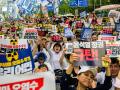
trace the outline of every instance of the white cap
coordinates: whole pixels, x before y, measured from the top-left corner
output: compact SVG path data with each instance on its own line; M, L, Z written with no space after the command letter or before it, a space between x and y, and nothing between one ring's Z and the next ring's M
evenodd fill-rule
M79 74L83 72L85 72L91 69L90 68L89 66L81 66L81 68L78 73Z
M81 68L78 72L79 75L80 73L85 72L89 70L90 71L95 75L97 74L97 70L94 66L94 68L90 66L81 66Z

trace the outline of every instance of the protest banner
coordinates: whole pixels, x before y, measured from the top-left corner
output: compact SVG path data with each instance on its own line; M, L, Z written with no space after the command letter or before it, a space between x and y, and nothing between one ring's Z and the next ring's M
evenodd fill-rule
M97 31L101 31L103 28L103 26L101 25L96 25L98 24L94 25L94 29Z
M80 39L83 40L90 40L92 33L92 29L90 28L83 28L81 34L80 35Z
M115 30L119 32L120 32L120 23L115 23Z
M22 74L32 72L32 71L34 67L34 63L32 55L31 49L27 42L27 40L23 39L16 40L14 39L4 39L0 40L0 73L1 77L2 75L13 74L11 75L16 74Z
M56 90L55 87L55 77L53 73L49 72L44 72L40 73L29 74L19 75L7 75L7 77L5 76L0 76L0 81L1 79L0 84L0 90Z
M108 27L103 27L102 32L101 30L101 35L112 35L113 33L113 29L107 26Z
M83 18L85 18L87 16L87 12L85 11L84 11L80 13L80 17Z
M99 35L98 38L98 40L107 41L116 41L117 37L115 36L113 36L109 35L111 36L107 35Z
M105 55L104 42L100 41L96 41L98 42L80 42L79 44L80 48L78 48L74 49L74 53L78 54L79 56L79 61L75 62L75 64L73 65L77 66L81 65L80 66L84 65L91 66L101 66L101 57Z
M51 40L54 42L58 42L62 41L62 37L58 34L55 34L51 36Z
M52 32L55 32L53 33L57 32L57 26L56 25L52 25Z
M36 27L36 28L38 32L38 36L46 36L46 35L48 32L45 28L41 27Z
M23 32L23 38L26 39L37 39L38 34L37 29L33 28L25 28Z
M117 36L117 40L120 40L120 31Z
M76 21L76 23L75 28L78 29L83 27L83 25L82 21Z
M74 36L73 33L70 28L66 27L64 29L64 36L67 37L73 37Z
M73 53L73 43L67 42L69 43L65 43L66 52L64 53L69 54Z
M108 17L103 17L102 21L103 23L107 23L110 22L110 18Z
M120 41L107 41L106 44L106 49L107 55L109 55L111 57L118 57L120 54Z

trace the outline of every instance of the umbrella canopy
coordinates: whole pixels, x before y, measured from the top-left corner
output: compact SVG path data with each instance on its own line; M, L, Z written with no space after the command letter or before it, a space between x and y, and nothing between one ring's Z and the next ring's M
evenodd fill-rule
M116 9L120 8L120 4L112 4L114 5L109 5L101 6L100 8L96 8L95 11L105 10L109 10Z

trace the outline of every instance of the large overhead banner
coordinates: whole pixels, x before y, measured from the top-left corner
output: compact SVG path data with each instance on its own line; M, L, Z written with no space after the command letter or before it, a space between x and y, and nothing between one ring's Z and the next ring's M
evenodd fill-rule
M44 72L40 73L31 74L21 75L17 76L19 75L7 75L7 77L5 76L0 76L0 90L56 90L55 87L55 77L53 73L49 72Z
M88 0L70 0L69 3L70 6L73 7L79 6L82 7L87 7L88 5Z
M78 0L78 6L83 7L87 7L88 5L88 0Z

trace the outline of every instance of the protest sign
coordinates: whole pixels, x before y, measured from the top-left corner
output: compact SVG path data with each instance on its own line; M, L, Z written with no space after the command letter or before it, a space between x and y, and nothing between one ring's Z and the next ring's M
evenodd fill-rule
M1 79L0 86L0 90L55 90L55 77L53 73L49 72L43 72L41 73L30 74L18 75L20 76L16 75L7 75L7 77L5 76L0 76L0 81Z
M47 36L45 35L49 32L44 28L38 27L36 28L38 32L38 36Z
M94 29L97 31L101 31L103 28L103 26L101 25L96 25L98 24L94 25Z
M83 18L85 18L87 16L87 12L85 11L84 11L80 13L80 17Z
M118 57L120 54L120 41L107 41L106 44L106 49L107 55L109 55L111 57Z
M101 32L102 35L112 35L113 33L113 29L109 27L103 27L102 31Z
M83 40L90 40L92 33L92 29L90 28L83 28L81 34L80 35L80 39Z
M69 54L73 53L73 43L65 43L66 52L64 53Z
M58 42L62 41L62 37L58 34L59 35L55 34L51 36L51 40L54 42Z
M8 39L3 39L1 40L0 41L0 73L1 77L2 75L13 74L11 75L16 74L22 74L30 72L32 72L32 71L34 67L34 63L32 55L31 49L27 42L27 40L21 39L17 40L13 39L12 40Z
M76 21L76 23L75 28L78 29L83 27L83 25L82 21Z
M73 33L70 28L66 27L64 29L64 36L67 37L73 37Z
M120 40L120 31L119 34L117 36L117 40Z
M103 17L102 21L103 23L107 23L110 22L110 18L108 17Z
M37 29L33 28L25 28L23 32L23 35L24 39L37 39L38 34Z
M116 31L120 32L120 23L115 23L115 27Z
M109 35L111 36L107 35L99 35L98 38L98 40L107 41L116 41L117 37L115 36L113 36Z
M101 66L101 57L105 55L104 42L100 41L96 41L98 42L80 42L79 44L80 48L78 48L74 49L74 53L77 53L79 56L79 60L77 63L76 61L74 65L77 66L81 65L94 66Z
M52 25L52 32L55 32L53 33L57 32L57 26L56 25Z

